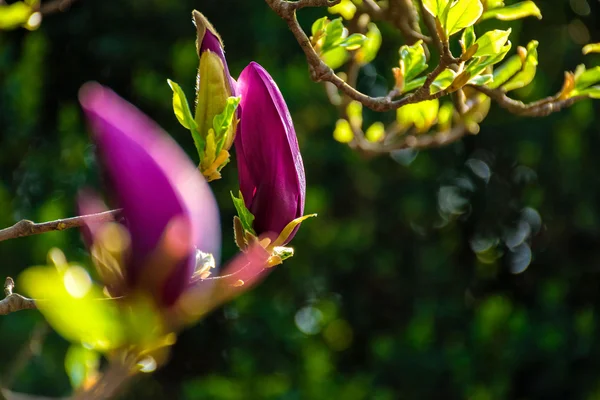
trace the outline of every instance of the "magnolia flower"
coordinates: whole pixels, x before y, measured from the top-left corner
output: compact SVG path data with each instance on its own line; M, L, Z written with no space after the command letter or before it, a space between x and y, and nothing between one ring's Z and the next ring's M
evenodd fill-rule
M101 275L124 278L110 283L116 293L122 294L137 290L153 294L159 304L167 307L174 304L189 283L196 267L197 251L212 254L217 259L220 249L220 228L218 208L210 189L195 167L178 145L153 122L133 106L108 89L94 83L83 86L80 96L81 103L90 122L99 153L99 157L117 207L121 208L126 223L124 228L116 223L100 226L89 225L93 241L92 252L98 262ZM81 209L99 208L97 201L91 201L88 196Z
M279 88L265 69L253 61L242 72L237 82L236 90L241 96L240 110L241 118L235 143L240 186L246 207L254 216L253 228L258 235L270 232L279 236L290 223L302 217L304 209L306 185L304 167L291 117ZM278 246L286 245L294 236L298 227L296 223L279 241Z

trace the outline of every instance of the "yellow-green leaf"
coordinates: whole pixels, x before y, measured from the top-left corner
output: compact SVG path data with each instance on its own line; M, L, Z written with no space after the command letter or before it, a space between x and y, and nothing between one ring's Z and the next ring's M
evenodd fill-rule
M332 49L325 52L321 55L321 59L332 69L336 69L340 67L347 61L348 57L348 52L345 48L341 47L336 47Z
M497 88L506 82L517 73L521 70L523 63L521 59L518 55L514 55L493 71L493 81L488 86L491 88Z
M21 285L28 296L38 299L37 306L48 322L56 331L68 340L75 343L83 343L99 351L104 351L118 348L126 343L126 329L120 322L120 315L118 307L114 301L105 300L101 289L91 281L89 274L82 267L75 265L70 265L63 271L59 272L55 267L32 267L24 271L20 277Z
M487 11L482 15L481 19L484 20L491 18L495 18L500 20L509 21L515 20L531 16L542 19L541 11L533 1L524 1L508 6L499 8L495 8Z
M236 198L233 194L233 192L230 192L233 202L238 214L238 217L243 227L244 231L251 233L252 235L256 235L256 234L253 228L253 222L255 218L253 214L246 208L244 199L240 190L239 192L239 198Z
M479 46L474 54L475 57L492 56L500 54L505 45L511 32L510 28L507 30L498 30L488 31L475 42Z
M419 103L411 104L402 107L397 110L397 121L400 126L407 128L413 125L419 133L426 132L435 123L439 107L439 102L437 98L433 100L425 101Z
M317 215L316 213L314 214L305 215L295 219L288 223L278 237L273 243L269 245L269 249L274 249L272 248L283 246L287 242L289 237L296 227L300 224L305 220L312 217L316 217Z
M438 75L432 84L430 90L431 94L438 92L447 88L454 80L457 74L453 69L447 69Z
M476 36L474 31L473 26L470 26L465 29L461 37L461 40L463 44L465 50L470 48L475 42L476 40Z
M343 0L335 6L327 8L329 12L335 14L339 14L348 21L353 18L355 14L357 9L351 0Z
M179 122L187 129L191 129L193 127L198 127L192 115L188 102L184 93L180 86L175 82L167 78L167 81L173 92L173 107L174 113Z
M524 87L531 83L535 76L538 63L538 57L537 50L538 42L534 40L527 45L527 53L521 71L516 74L506 83L502 87L505 91L509 91Z
M385 127L383 123L381 122L375 122L369 127L365 133L365 136L368 141L373 142L378 142L382 140L385 136Z
M443 11L449 3L452 0L423 0L423 5L426 10L433 16L435 17L441 15Z
M355 53L355 57L356 61L360 64L366 64L372 61L376 56L381 46L382 42L382 36L380 31L375 23L368 23L368 30L366 34L366 41L362 45L360 49Z
M578 72L575 76L575 89L579 91L600 82L600 66L597 66L590 69L583 70Z
M26 25L34 11L31 6L28 5L21 1L9 5L3 4L0 5L0 30L8 30L17 28Z
M425 52L421 40L420 40L410 46L406 45L401 46L399 52L401 61L404 62L404 77L405 81L409 81L415 78L427 68Z
M483 7L480 0L457 0L450 8L447 14L445 24L442 20L442 24L448 36L450 36L469 26L473 25L480 17L483 11Z
M350 123L344 119L340 119L336 122L336 126L334 131L333 136L335 140L341 143L349 143L354 139L354 135Z
M75 389L92 384L99 375L100 358L100 354L79 344L73 344L68 348L65 358L65 369L70 380L72 388Z
M594 44L589 44L584 46L582 50L583 54L586 55L590 53L600 53L600 43L592 43Z

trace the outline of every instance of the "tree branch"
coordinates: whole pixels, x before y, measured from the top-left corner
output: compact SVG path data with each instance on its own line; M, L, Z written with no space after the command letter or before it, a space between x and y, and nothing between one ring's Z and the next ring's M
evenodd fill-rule
M64 12L68 10L72 4L78 0L54 0L40 5L39 11L43 16L54 14L60 12Z
M4 299L0 301L0 315L6 315L10 313L22 310L29 309L36 309L37 307L34 300L25 297L15 293L13 293L14 286L14 282L12 278L7 277L4 285L5 297Z
M10 227L0 230L0 241L21 237L34 235L52 231L60 231L84 226L86 222L106 222L114 220L120 214L121 210L117 209L99 213L62 219L53 221L38 223L28 220L22 220Z
M542 117L561 110L573 104L578 101L589 98L586 96L576 96L565 99L561 99L557 96L550 97L534 102L527 104L521 101L515 100L507 96L503 90L499 89L492 89L485 86L469 85L472 88L486 95L513 114L532 117Z

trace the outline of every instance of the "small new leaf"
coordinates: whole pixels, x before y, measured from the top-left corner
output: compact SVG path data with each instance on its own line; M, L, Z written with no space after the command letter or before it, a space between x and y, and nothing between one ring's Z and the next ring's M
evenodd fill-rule
M409 81L415 78L427 68L427 67L425 54L421 39L411 46L403 45L399 51L401 61L404 62L404 81Z
M542 19L541 11L533 1L524 1L509 6L491 9L483 13L481 20L485 20L490 18L494 18L505 21L510 21L532 16L538 19Z
M583 54L586 55L590 53L600 53L600 43L592 43L594 44L589 44L584 46L582 50Z
M532 82L536 73L538 62L538 57L537 50L538 42L534 40L527 45L527 50L521 71L516 74L506 83L502 87L505 91L509 91L524 87Z
M169 79L167 81L173 92L173 107L174 113L179 122L187 129L197 128L197 124L194 119L191 112L187 99L183 91L179 85L175 82Z
M382 42L382 37L380 31L375 23L368 23L368 30L366 34L366 39L359 50L356 51L355 57L356 61L360 64L366 64L374 60L381 46Z
M255 216L246 208L242 193L240 190L239 194L239 198L237 198L232 194L234 193L230 191L233 202L238 214L241 223L244 230L245 231L255 236L257 236L252 226Z
M225 109L221 113L216 115L213 120L213 128L215 133L215 137L217 142L217 146L216 153L218 154L223 147L228 132L232 126L236 114L235 113L242 97L229 97L226 102Z
M490 56L494 56L501 53L506 43L511 32L511 29L506 30L498 30L488 31L475 42L479 46L474 54L475 57Z

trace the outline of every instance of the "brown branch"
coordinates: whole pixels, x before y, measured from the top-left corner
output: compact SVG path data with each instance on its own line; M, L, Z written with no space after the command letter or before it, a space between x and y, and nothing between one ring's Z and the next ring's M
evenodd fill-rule
M78 0L54 0L40 5L39 12L44 16L66 11L70 8L72 4Z
M117 209L99 213L62 219L53 221L38 223L28 220L22 220L10 227L0 230L0 241L21 237L29 236L54 231L60 231L84 226L86 222L106 222L114 220L122 210Z
M548 97L538 101L527 104L521 101L515 100L507 96L503 90L499 89L492 89L485 86L469 85L472 88L486 95L499 104L503 108L516 115L534 117L541 117L549 115L554 112L558 112L564 108L570 106L576 102L588 98L587 96L576 96L561 100L558 96Z
M296 9L306 6L316 6L325 2L316 0L312 1L308 0L292 3L281 0L265 0L268 5L285 21L304 52L308 63L312 81L318 82L330 82L351 99L358 101L365 106L375 111L382 112L393 110L408 104L416 103L441 97L448 93L443 91L433 94L429 93L430 85L441 72L447 67L459 61L450 54L448 47L444 45L444 52L441 56L440 64L429 74L425 83L419 90L398 100L392 100L389 96L379 97L371 97L357 90L347 83L322 61L312 45L308 37L299 24L296 17ZM297 6L300 2L304 6Z
M36 309L37 307L34 300L25 297L15 293L13 293L14 286L14 282L12 278L7 277L5 282L4 289L6 297L0 301L0 315L6 315L18 311L28 309Z

